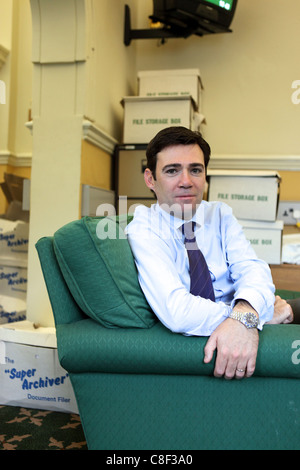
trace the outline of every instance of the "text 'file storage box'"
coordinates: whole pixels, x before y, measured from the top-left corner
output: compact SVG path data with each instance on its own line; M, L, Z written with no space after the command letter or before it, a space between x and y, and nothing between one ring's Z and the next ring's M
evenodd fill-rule
M245 171L223 170L208 170L209 183L208 196L208 201L220 201L225 203L232 207L234 215L239 219L262 221L275 222L277 217L278 205L280 189L280 175L274 171Z
M282 237L283 227L283 222L279 220L272 222L267 222L244 220L239 220L239 222L242 226L246 237L250 242L257 256L269 264L281 264Z

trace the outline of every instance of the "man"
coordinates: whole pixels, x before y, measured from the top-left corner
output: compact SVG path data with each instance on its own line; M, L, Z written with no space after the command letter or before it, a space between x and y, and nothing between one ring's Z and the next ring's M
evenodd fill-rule
M268 265L263 261L258 259L229 207L224 203L203 201L207 167L210 157L210 147L200 134L182 127L173 127L161 130L147 146L147 167L144 174L145 183L156 195L158 203L149 208L140 205L136 210L133 221L127 226L127 234L137 266L141 287L151 307L162 323L172 331L188 335L209 336L205 349L204 363L208 363L212 360L215 349L217 353L214 373L215 377L236 378L250 377L254 373L259 340L258 331L266 322L279 323L290 323L293 319L292 309L286 301L274 296L275 290ZM208 266L213 293L211 298L191 293L190 267L185 236L185 222L192 222L197 245L203 254Z

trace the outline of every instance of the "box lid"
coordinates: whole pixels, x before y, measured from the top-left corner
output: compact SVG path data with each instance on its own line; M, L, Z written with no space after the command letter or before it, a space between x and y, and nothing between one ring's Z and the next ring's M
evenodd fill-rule
M243 228L251 228L269 230L283 230L284 223L280 220L277 220L273 222L258 221L252 220L243 220L239 219L238 221Z
M57 346L56 335L56 331L55 327L37 327L31 322L27 320L24 321L9 323L0 326L0 341L4 341L43 347L56 348Z
M158 96L154 97L144 96L132 96L124 97L121 101L122 107L126 103L131 103L146 102L150 103L156 101L161 101L159 102L168 101L190 101L195 110L196 108L197 110L197 106L194 100L191 95L187 96L178 96L174 97L170 96Z
M281 179L280 175L277 171L269 170L234 170L212 169L208 169L207 173L209 177L210 176L239 176L239 177L243 176L248 177L277 177L280 181Z
M161 75L159 76L172 75L195 75L200 76L200 70L195 68L196 69L172 69L152 70L148 70L138 71L138 77L150 76L154 76Z
M152 70L138 71L137 75L139 80L141 78L151 77L155 77L160 76L158 77L175 76L197 76L198 79L200 83L202 89L204 88L203 85L199 69L175 69L167 70L169 69L165 69L163 70Z

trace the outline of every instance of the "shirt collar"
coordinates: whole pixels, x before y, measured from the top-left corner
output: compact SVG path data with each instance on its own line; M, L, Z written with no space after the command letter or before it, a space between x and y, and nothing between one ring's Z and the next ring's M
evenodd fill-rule
M188 220L184 220L173 216L160 207L159 203L157 202L156 206L156 210L157 210L159 214L163 219L170 227L174 227L175 230L180 229L180 233L182 233L181 228L184 223L189 222ZM204 226L204 205L205 204L201 203L193 217L189 221L194 221L196 224L196 230Z

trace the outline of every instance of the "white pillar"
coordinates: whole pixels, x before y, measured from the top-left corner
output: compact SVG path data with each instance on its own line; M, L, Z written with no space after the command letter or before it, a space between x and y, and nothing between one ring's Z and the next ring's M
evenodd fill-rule
M82 126L84 109L85 71L85 17L84 0L31 0L33 27L33 101L32 106L33 128L33 154L32 158L28 274L27 319L46 327L55 325L35 246L39 238L53 235L55 231L63 225L79 217Z

